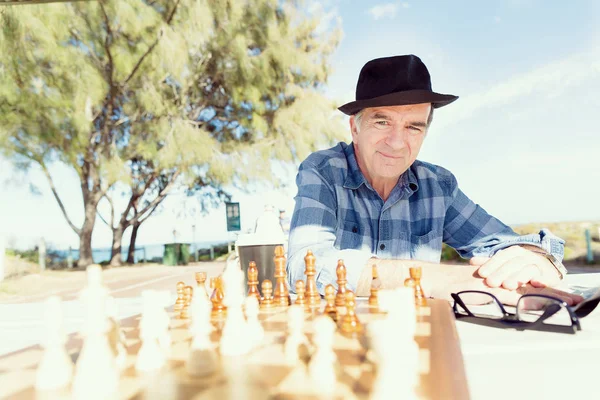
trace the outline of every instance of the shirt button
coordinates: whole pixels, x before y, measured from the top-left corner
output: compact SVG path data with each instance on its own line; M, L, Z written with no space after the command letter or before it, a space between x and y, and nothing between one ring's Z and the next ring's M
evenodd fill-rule
M380 244L379 248L381 249L379 250L384 250L386 246L384 246L386 245L382 243L383 244Z

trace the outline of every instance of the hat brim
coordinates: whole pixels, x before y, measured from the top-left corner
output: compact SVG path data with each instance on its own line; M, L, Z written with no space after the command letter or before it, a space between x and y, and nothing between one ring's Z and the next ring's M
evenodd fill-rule
M458 99L458 96L437 93L425 90L411 90L407 91L397 92L369 99L352 101L337 108L347 115L353 115L365 108L402 105L406 105L426 103L431 103L434 108L439 108L449 104Z

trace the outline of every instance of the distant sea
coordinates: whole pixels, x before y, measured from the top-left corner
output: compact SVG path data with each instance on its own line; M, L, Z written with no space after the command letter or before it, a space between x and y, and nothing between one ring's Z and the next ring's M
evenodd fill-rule
M142 260L147 260L162 259L164 251L164 244L149 244L137 246L134 253L134 260L136 263ZM92 256L94 263L100 263L109 261L111 254L111 248L96 248L92 250ZM211 246L226 245L228 241L217 241L213 242L196 242L195 245L196 250L207 249ZM66 250L56 250L52 252L57 255L60 260L67 260L69 251L67 248ZM126 261L129 247L124 245L122 248L122 260ZM79 257L79 249L71 249L71 256L73 260L77 260ZM193 247L190 243L190 252L192 251Z

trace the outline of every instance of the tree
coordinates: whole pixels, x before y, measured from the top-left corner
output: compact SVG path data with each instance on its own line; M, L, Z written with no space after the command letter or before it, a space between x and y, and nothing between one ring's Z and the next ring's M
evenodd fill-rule
M312 15L301 3L272 0L243 0L113 1L101 0L97 2L28 6L6 11L2 17L0 73L0 131L0 148L20 166L39 165L44 171L57 202L70 227L80 236L80 265L91 263L91 238L99 202L105 197L110 203L112 190L125 184L128 201L124 210L113 210L113 251L112 264L120 263L122 235L129 226L138 228L175 186L181 184L193 190L210 189L221 193L225 184L243 186L255 179L276 182L278 177L273 172L280 162L297 162L314 150L344 136L340 119L333 117L334 105L322 95L329 72L328 59L339 39L339 29L322 29L321 15ZM79 177L85 213L83 224L76 227L57 193L48 166L57 161L73 166Z

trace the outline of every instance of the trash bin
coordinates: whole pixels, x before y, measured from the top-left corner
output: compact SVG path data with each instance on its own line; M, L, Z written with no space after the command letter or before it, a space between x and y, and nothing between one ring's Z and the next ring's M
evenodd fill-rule
M180 246L180 250L178 260L178 264L181 265L187 265L190 259L190 244L186 243L181 243Z
M172 266L181 265L187 265L189 261L190 257L190 244L184 243L169 243L164 245L163 262L164 265Z
M247 274L249 262L255 261L258 271L259 290L262 294L261 286L264 279L270 279L275 287L274 268L275 268L274 259L275 248L280 245L284 245L284 241L282 237L270 238L262 237L256 234L245 234L239 236L236 242L236 249L238 253L240 264L245 275L245 289L248 290L247 281Z
M164 265L173 266L177 265L177 254L178 252L176 248L176 244L174 243L164 244L163 263Z

